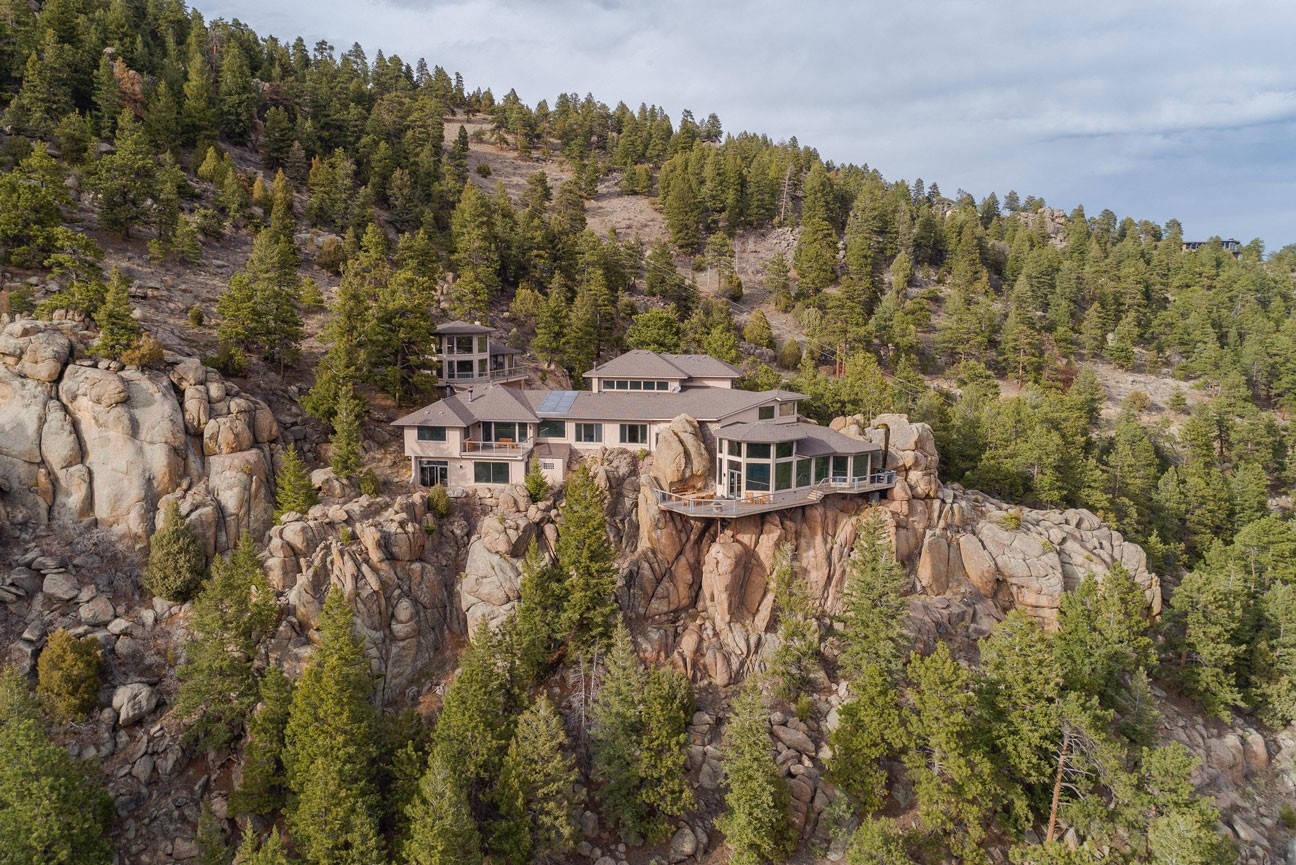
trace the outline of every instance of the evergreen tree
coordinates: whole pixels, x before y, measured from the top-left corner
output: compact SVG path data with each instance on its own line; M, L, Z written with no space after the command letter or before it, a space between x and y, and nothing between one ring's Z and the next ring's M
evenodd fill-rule
M667 188L663 208L671 242L681 253L691 254L697 251L701 239L700 226L700 210L697 198L697 191L691 175L685 170Z
M113 55L108 51L104 51L101 55L95 75L94 87L95 107L94 115L95 125L101 139L108 139L114 136L117 119L122 109L121 93L115 73Z
M405 860L412 865L480 865L482 858L480 836L460 780L459 767L448 764L442 755L434 751L419 785L419 793L407 812L412 834L404 846Z
M377 820L378 802L373 784L375 751L374 709L370 701L372 672L361 641L354 632L354 615L340 587L329 590L319 621L319 640L295 688L285 732L283 762L290 795L286 816L292 838L303 859L311 865L365 865L381 859Z
M225 134L232 142L241 143L247 140L255 120L255 112L257 97L251 75L242 49L237 41L231 40L226 44L221 56L218 99L220 125Z
M147 222L157 193L155 158L144 131L130 110L124 110L118 119L113 151L101 157L89 178L89 186L97 197L97 210L101 227L128 238L132 227Z
M1109 705L1119 690L1118 677L1152 663L1152 644L1147 635L1148 625L1142 614L1145 603L1144 595L1118 562L1104 578L1101 584L1091 575L1087 575L1077 589L1063 595L1059 615L1059 630L1052 641L1068 689L1102 697Z
M330 465L338 478L351 478L358 475L362 467L360 419L363 410L360 400L353 395L346 395L340 401L334 421L334 431L330 441Z
M744 341L765 348L773 349L775 345L774 336L768 320L762 310L756 309L750 315L744 327L743 334Z
M826 220L816 218L803 222L794 256L793 263L801 286L813 295L818 293L836 280L837 248L837 239L832 227Z
M183 103L180 118L180 126L185 144L201 149L204 144L213 140L215 136L215 114L210 67L201 49L195 45L188 59L186 79L182 89Z
M133 316L128 292L129 286L127 278L114 268L107 284L102 303L94 313L94 320L100 331L100 336L95 345L95 353L108 358L118 359L135 347L144 333L143 329Z
M478 800L498 777L500 763L512 734L510 712L514 696L501 664L498 638L483 620L472 636L472 641L460 656L460 668L445 695L433 740L433 751L446 767L453 767L466 793L474 800Z
M51 718L59 722L72 722L81 720L89 712L97 707L103 664L103 653L99 642L92 638L77 638L61 627L50 634L37 662L37 693L44 708Z
M263 573L250 533L244 532L235 550L227 557L214 560L210 579L203 584L194 602L191 623L193 635L186 646L184 662L176 670L180 685L175 704L178 716L188 720L186 736L200 747L210 751L222 747L234 739L259 700L255 664L260 645L271 636L278 622L278 606Z
M843 594L840 624L844 645L838 664L851 680L875 666L893 678L900 671L902 654L908 639L903 626L906 616L906 605L902 595L908 581L893 554L885 525L878 512L874 511L857 523L856 539L849 562Z
M628 348L671 353L678 353L681 348L679 318L677 314L665 309L652 308L644 311L636 315L626 333L626 344Z
M165 506L159 527L151 537L148 562L144 572L144 588L155 596L173 600L186 600L196 592L207 575L208 568L206 557L195 535L181 516L177 502L171 501Z
M263 843L258 843L256 834L252 832L246 833L235 859L235 865L288 865L287 855L282 842L277 828L273 828Z
M820 630L803 579L797 574L790 547L785 547L778 552L768 581L774 596L774 611L777 616L778 646L770 662L770 673L776 684L776 694L783 699L793 702L804 693L820 668L819 657Z
M108 865L115 859L107 837L113 818L113 801L103 789L97 767L71 757L66 749L48 738L38 707L19 674L7 669L0 673L0 847L5 861L19 865L46 865L50 863L84 863L88 865Z
M580 465L568 476L560 513L560 532L556 547L557 562L564 575L564 607L559 621L573 649L580 651L599 645L610 635L618 609L614 597L617 580L614 550L608 540L605 515L606 497L585 465Z
M295 444L290 443L284 453L279 471L276 476L276 518L288 512L294 512L305 515L318 501L318 497L310 479L310 474L298 453Z
M202 802L194 840L198 849L197 865L230 865L234 852L230 849L228 832L223 822L216 817L209 799Z
M253 247L244 270L232 276L225 293L217 303L217 312L223 317L217 333L221 341L249 349L257 349L269 360L279 361L281 372L285 363L295 360L303 336L302 321L298 310L302 281L297 270L297 256L291 240L272 230L261 232L253 242Z
M724 740L723 772L727 788L724 813L717 821L717 827L723 832L730 851L730 861L736 865L755 865L780 861L791 853L795 838L789 818L789 793L774 764L768 724L768 709L755 677L748 680L734 701Z
M566 750L567 740L561 717L547 696L542 696L519 717L514 735L503 763L494 795L501 813L492 835L491 847L507 861L520 865L570 852L580 836L577 819L578 803L572 795L580 777L572 757Z
M247 815L268 815L285 807L286 795L283 761L284 735L292 703L293 684L277 666L269 666L259 682L260 705L248 721L241 781L230 797L231 814L236 817Z
M905 725L909 748L904 761L912 781L919 815L928 830L939 834L953 853L965 859L977 859L990 817L1008 790L979 743L970 673L953 659L945 643L938 643L934 652L925 658L914 653L908 666L913 704Z

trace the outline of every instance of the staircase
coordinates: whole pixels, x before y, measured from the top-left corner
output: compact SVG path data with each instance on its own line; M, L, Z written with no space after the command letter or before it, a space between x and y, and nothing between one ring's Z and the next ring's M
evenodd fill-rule
M824 497L824 492L819 489L812 489L806 496L807 501L812 502L820 502Z

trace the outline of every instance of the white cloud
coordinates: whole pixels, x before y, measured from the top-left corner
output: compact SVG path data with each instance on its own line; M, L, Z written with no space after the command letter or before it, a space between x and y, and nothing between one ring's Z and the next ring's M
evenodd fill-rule
M715 110L730 131L748 129L817 146L828 159L872 164L889 177L936 179L944 190L1033 192L1067 208L1077 203L1160 220L1177 215L1190 233L1265 237L1272 248L1296 239L1295 157L1289 144L1296 121L1296 65L1290 61L1289 36L1296 28L1296 5L1280 0L1255 0L1242 9L1203 0L1091 0L1085 3L1041 4L1033 0L889 2L710 2L603 0L403 0L386 2L216 0L200 8L210 16L239 17L261 32L328 40L341 48L359 40L371 57L380 47L411 62L422 56L500 94L513 86L528 103L565 91L592 92L605 102L660 103L675 116L687 106L700 116Z

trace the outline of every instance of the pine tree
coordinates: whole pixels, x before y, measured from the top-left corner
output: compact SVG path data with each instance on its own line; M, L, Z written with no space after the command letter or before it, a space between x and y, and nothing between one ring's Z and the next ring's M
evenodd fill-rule
M601 644L610 634L618 608L614 597L617 581L614 550L608 540L605 514L606 496L596 483L587 466L581 464L568 477L560 512L560 532L556 547L557 562L564 575L564 608L560 618L561 626L574 650L580 651Z
M268 815L283 808L287 799L283 763L284 735L292 703L293 685L279 667L271 665L267 668L259 683L260 706L248 721L241 781L230 797L231 814L236 817L247 815Z
M180 515L178 503L171 501L165 507L160 525L151 538L148 562L144 572L144 586L152 595L172 600L186 600L196 592L207 575L208 567L206 557L194 533Z
M50 634L37 662L37 693L44 708L51 718L59 722L76 722L98 706L98 691L101 683L103 663L102 648L96 639L75 637L62 627Z
M848 678L853 679L874 665L893 678L899 673L902 663L902 653L908 641L904 628L906 605L902 594L908 583L903 570L895 559L884 523L878 512L874 511L858 522L856 540L849 560L843 595L840 623L844 647L839 658L839 665Z
M128 239L132 227L147 222L151 211L151 205L157 194L155 157L143 129L130 110L124 110L118 118L114 151L100 158L90 178L90 187L98 199L97 210L101 226Z
M478 798L498 776L499 765L512 734L509 712L514 697L500 663L499 640L483 620L472 636L472 641L460 657L460 668L445 695L433 740L433 750L446 765L454 768L466 792L474 799Z
M334 431L330 441L330 466L338 478L353 478L359 474L363 466L361 448L360 420L363 409L360 399L351 394L347 394L340 400L334 422Z
M262 842L258 844L257 837L254 832L247 832L240 847L235 859L235 865L288 865L287 855L277 828L272 828L269 836Z
M775 345L774 335L767 318L762 310L756 309L750 315L744 327L743 334L744 341L765 348L774 349Z
M820 670L819 657L820 631L804 581L797 573L790 547L783 547L776 555L773 569L768 579L774 598L773 608L777 619L778 646L770 663L770 674L775 683L775 695L790 702L797 700L809 686L816 672Z
M666 193L663 208L671 242L681 253L690 254L696 252L701 241L700 222L701 214L694 180L686 170L678 173L670 184Z
M829 745L833 755L828 767L830 779L847 798L855 810L864 814L875 813L886 802L888 774L883 760L895 754L903 742L900 733L900 713L895 686L887 669L876 662L856 671L850 685L855 698L839 708L839 725L829 733Z
M282 106L274 106L267 110L259 144L263 163L267 169L282 169L286 167L295 142L294 128L288 113Z
M507 861L520 865L570 852L580 836L577 820L578 802L572 794L581 777L567 749L567 740L561 717L547 696L542 696L520 716L493 795L501 814L492 833L491 848Z
M1063 595L1059 615L1059 629L1052 641L1067 688L1103 698L1109 705L1119 690L1118 676L1152 664L1152 642L1147 635L1149 625L1141 613L1146 602L1141 591L1118 562L1113 566L1100 584L1092 575L1087 575L1077 589Z
M230 556L216 559L212 564L211 577L202 586L193 605L191 625L193 635L185 647L185 660L176 671L180 686L175 705L178 716L188 720L186 736L199 747L209 751L223 747L236 737L259 700L255 664L260 645L271 636L278 622L278 605L266 579L250 534L245 532Z
M108 51L104 51L100 56L98 67L95 74L94 85L95 109L94 113L95 125L100 138L108 139L114 136L117 119L122 109L121 93L114 70L113 55Z
M318 501L318 497L310 479L310 474L299 455L295 444L290 443L284 453L279 471L276 476L276 519L288 512L294 512L305 515Z
M223 822L216 817L209 799L205 799L202 804L194 838L198 850L197 865L228 865L232 861L233 853L229 846L228 832Z
M286 816L292 838L306 862L321 865L367 865L381 858L377 823L378 799L373 785L375 752L375 714L371 701L371 669L360 639L354 632L354 614L341 588L330 589L319 620L319 640L296 686L285 731L283 760L290 797Z
M107 838L114 816L113 801L103 789L98 767L71 757L65 747L48 739L38 706L20 675L10 669L0 672L0 847L5 861L23 865L43 865L47 863L84 863L88 865L109 865L115 857Z
M836 280L837 248L836 235L831 225L823 219L813 218L803 223L794 255L793 264L802 287L813 296Z
M187 77L183 87L183 106L180 117L180 125L184 142L188 145L200 148L215 138L215 112L211 89L211 70L201 49L195 46L189 57L187 68Z
M909 748L904 760L913 784L920 818L927 830L939 834L953 853L967 859L977 858L990 816L1007 791L1007 781L996 776L992 764L980 745L974 712L975 700L969 672L953 659L945 643L938 643L934 652L925 658L914 653L908 667L913 705L904 724Z
M726 786L725 811L715 824L723 832L730 851L730 861L736 865L759 865L773 861L780 861L791 853L795 838L789 818L789 792L774 763L768 723L768 709L756 678L751 677L734 700L724 739L723 769Z
M480 865L482 858L480 836L460 780L459 767L448 764L441 755L434 751L419 785L419 793L407 812L411 834L404 848L405 861L413 865Z
M127 278L114 266L107 284L102 303L94 313L95 322L100 331L100 337L95 345L95 353L105 357L117 359L136 346L144 331L133 316L129 298Z
M242 49L237 41L229 40L222 53L218 93L219 116L222 129L231 142L241 143L246 141L254 123L257 97L251 75Z

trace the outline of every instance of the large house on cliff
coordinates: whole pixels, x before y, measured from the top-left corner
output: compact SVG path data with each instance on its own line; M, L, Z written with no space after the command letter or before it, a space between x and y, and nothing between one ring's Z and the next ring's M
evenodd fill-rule
M695 517L727 517L810 504L834 493L877 494L895 484L895 473L885 468L885 448L800 419L797 404L806 396L785 390L747 391L733 387L742 371L707 355L681 355L639 350L625 353L584 374L590 391L525 389L483 381L399 419L393 424L401 429L414 483L424 486L468 487L522 483L533 459L551 482L562 482L568 468L582 453L603 447L619 447L654 454L663 431L681 414L696 420L714 454L713 476L703 489L655 490L662 508Z

